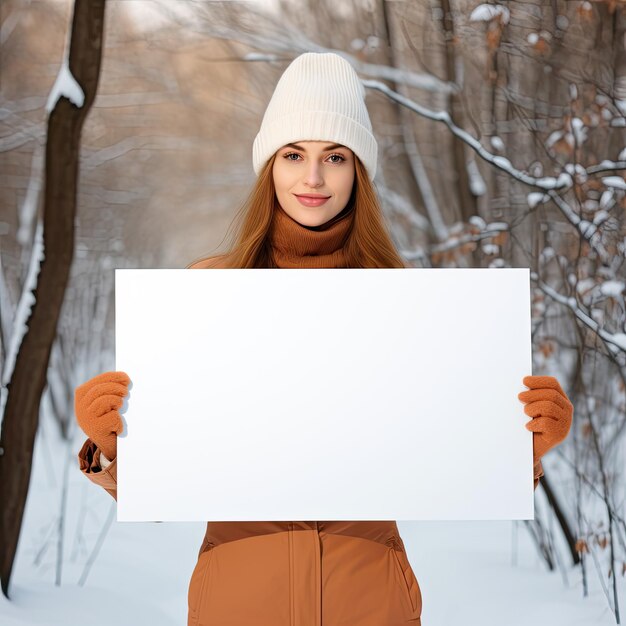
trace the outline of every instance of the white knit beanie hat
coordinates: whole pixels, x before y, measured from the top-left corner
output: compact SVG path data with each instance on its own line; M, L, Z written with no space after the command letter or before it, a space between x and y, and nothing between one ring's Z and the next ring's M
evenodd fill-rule
M364 99L365 90L351 64L338 54L307 52L296 57L285 70L279 80L265 112L260 129L253 143L253 167L257 177L268 158L285 144L298 141L330 141L342 144L351 149L361 160L373 181L377 167L377 145Z

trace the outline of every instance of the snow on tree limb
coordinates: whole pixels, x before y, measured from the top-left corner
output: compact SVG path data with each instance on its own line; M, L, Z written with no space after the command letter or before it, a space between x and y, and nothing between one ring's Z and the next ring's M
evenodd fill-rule
M507 24L510 19L510 14L509 9L502 5L494 4L480 4L471 12L469 20L472 21L490 21L497 18L501 19L502 23Z
M618 161L604 160L598 164L586 167L586 173L589 175L595 174L606 171L626 170L626 160L623 160L621 156Z
M570 309L578 319L597 334L605 343L607 347L612 353L616 353L620 351L626 352L626 333L612 333L605 330L588 314L580 307L574 297L568 297L558 292L546 283L540 280L537 272L531 271L530 277L544 293L556 301Z
M622 190L626 190L626 181L622 177L616 176L611 176L609 177L602 177L602 181L606 186Z
M453 134L465 142L483 159L509 174L520 182L546 190L567 189L572 186L572 178L568 173L564 172L557 177L549 177L537 178L514 167L508 159L491 153L477 140L465 130L458 127L452 120L447 111L434 111L427 108L410 99L405 97L391 89L385 84L375 80L362 79L364 86L380 91L390 98L422 116L434 121L443 122Z
M556 192L549 190L548 193L569 223L575 227L583 238L587 240L589 244L599 256L603 263L608 263L609 255L601 240L601 234L596 225L580 218L564 199Z
M46 112L50 115L60 97L64 97L71 101L78 108L82 107L84 102L84 92L70 71L67 58L64 58L55 82L49 95L46 105Z

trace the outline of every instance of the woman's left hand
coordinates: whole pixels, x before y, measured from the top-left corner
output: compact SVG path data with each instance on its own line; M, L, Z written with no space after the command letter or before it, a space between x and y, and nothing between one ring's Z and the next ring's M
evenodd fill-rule
M565 439L570 429L573 415L573 405L554 376L530 376L523 377L523 384L530 388L518 394L518 399L525 404L524 412L533 418L524 425L529 430L533 432L533 453L535 466L542 456Z

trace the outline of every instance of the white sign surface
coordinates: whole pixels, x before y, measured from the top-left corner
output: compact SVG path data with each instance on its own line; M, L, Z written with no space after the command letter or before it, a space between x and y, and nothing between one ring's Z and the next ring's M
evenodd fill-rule
M123 415L125 430L118 440L118 521L381 520L533 519L532 433L523 426L529 420L516 394L526 389L521 378L532 373L529 269L442 269L222 269L191 271L179 269L115 270L116 334L116 368L129 374L132 385Z

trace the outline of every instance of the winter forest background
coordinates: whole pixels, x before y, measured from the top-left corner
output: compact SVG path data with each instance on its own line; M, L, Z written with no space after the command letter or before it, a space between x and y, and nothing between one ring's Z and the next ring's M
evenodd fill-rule
M0 462L0 623L5 624L181 624L185 621L187 585L204 531L203 524L116 524L113 500L79 474L75 457L84 438L73 416L73 389L97 373L113 368L113 269L128 267L181 268L204 253L218 252L229 223L252 185L251 145L278 77L295 56L308 50L344 53L362 78L380 153L376 184L393 237L405 257L416 267L531 267L534 373L555 375L574 404L574 420L568 440L544 458L545 476L536 492L535 522L399 523L424 598L424 626L520 624L622 624L626 597L626 263L626 4L623 0L491 2L456 0L325 0L230 2L158 0L2 0L0 7L0 352L2 436ZM27 499L24 514L12 504L21 491ZM18 531L17 553L10 547Z

